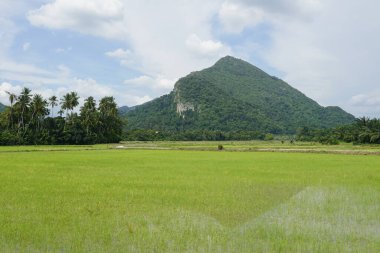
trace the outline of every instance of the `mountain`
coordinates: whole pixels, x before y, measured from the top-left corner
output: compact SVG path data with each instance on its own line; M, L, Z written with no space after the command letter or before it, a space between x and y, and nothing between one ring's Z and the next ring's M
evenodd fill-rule
M328 128L350 123L354 121L354 116L337 107L323 107L305 95L277 77L271 76L258 68L242 60L228 56L221 59L212 67L192 73L178 81L171 93L136 107L125 114L128 119L128 129L151 129L164 131L187 130L209 130L232 131L247 130L277 133L294 133L298 127L323 128Z
M0 112L1 112L5 111L6 107L6 106L0 103Z
M132 106L134 107L122 106L118 108L118 111L121 116L125 115L126 113L134 109L136 107Z

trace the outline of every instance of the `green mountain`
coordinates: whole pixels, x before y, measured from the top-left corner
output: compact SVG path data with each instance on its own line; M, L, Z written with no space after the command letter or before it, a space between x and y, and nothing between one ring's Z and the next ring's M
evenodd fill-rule
M122 116L123 116L128 112L134 109L134 107L122 106L123 107L119 107L118 110L119 114Z
M5 111L6 107L6 106L0 103L0 112L1 112Z
M164 131L181 130L208 130L233 131L246 130L276 133L294 133L298 127L323 128L328 128L353 122L355 117L338 107L323 107L280 79L269 75L258 68L242 60L228 56L221 59L213 66L204 70L192 73L178 81L171 93L136 107L132 110L125 113L128 120L128 129L151 129Z

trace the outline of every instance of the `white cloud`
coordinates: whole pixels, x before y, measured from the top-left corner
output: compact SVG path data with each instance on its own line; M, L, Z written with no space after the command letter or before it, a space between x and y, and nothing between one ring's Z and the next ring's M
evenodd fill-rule
M4 82L0 84L0 103L7 105L11 104L10 103L9 100L9 96L7 92L9 92L15 94L19 94L20 90L21 92L22 87L17 85L12 85L12 84L8 82Z
M107 85L97 83L95 80L90 78L86 79L77 78L73 78L70 88L75 91L76 91L84 97L87 97L91 95L96 97L99 98L106 96L111 96L115 94L115 91L112 89Z
M105 54L110 57L120 59L125 59L129 57L130 57L131 53L131 51L129 50L125 50L120 48L118 49L117 49L113 51L106 52Z
M101 0L77 0L73 1L69 0L57 0L51 3L48 3L35 10L29 11L27 17L31 24L38 26L54 29L68 29L88 34L117 39L123 39L123 33L125 36L125 32L123 28L124 6L122 2L118 0L109 0L105 1Z
M135 57L131 51L129 50L125 50L120 48L113 51L109 51L104 54L107 56L113 58L118 59L121 65L132 68L136 68L136 62L134 58Z
M217 41L212 38L212 26L211 22L222 0L204 1L200 0L188 1L180 1L164 0L160 1L140 0L113 0L109 1L95 0L91 1L81 0L74 1L64 0L56 0L28 13L28 19L32 25L44 27L51 29L65 29L112 39L121 40L127 42L133 52L133 57L126 59L125 48L113 53L109 52L109 56L120 52L123 58L119 57L121 64L135 69L142 73L147 73L153 76L165 76L171 80L184 75L194 70L209 66L219 58L217 51L221 47ZM208 38L197 45L201 53L209 53L208 58L201 54L195 54L186 45L189 35L195 33L200 38Z
M254 6L248 7L234 3L229 2L225 2L220 8L218 16L222 24L225 31L229 33L238 33L242 32L245 27L253 27L260 23L264 22L264 13L261 9Z
M226 33L241 33L246 27L254 27L259 24L266 22L268 23L277 22L292 22L295 20L299 20L309 22L322 10L322 2L318 0L226 0L221 6L218 13L218 17Z
M230 53L230 49L223 45L220 41L206 40L201 40L196 34L192 34L187 38L186 43L187 48L192 52L199 55L203 57L209 57L211 56L213 58L218 57L222 57Z
M355 95L349 100L351 108L355 111L356 115L361 116L368 116L380 118L380 90L377 89L372 91L368 93Z
M51 74L51 72L45 70L40 68L33 65L27 64L17 63L13 61L5 60L4 60L0 62L0 71L5 72L25 73L47 75Z
M253 7L262 9L265 13L270 15L280 17L278 16L287 17L293 19L300 19L309 20L313 18L314 14L320 11L324 3L320 0L226 0L225 3L231 3L241 5L248 8Z
M61 83L63 82L56 77L61 73L46 70L36 66L30 64L18 63L8 59L5 57L1 57L0 66L0 80L16 81L28 84L53 84Z
M139 86L145 86L150 85L150 84L153 80L154 79L148 76L144 75L135 78L129 79L124 81L124 84L128 85Z
M160 91L164 90L169 91L174 88L175 80L171 80L166 78L162 76L159 76L154 78L149 76L143 75L132 79L125 80L124 83L128 86L139 87L143 87L152 89L156 91Z
M378 67L380 63L380 50L378 46L380 42L380 17L377 12L375 6L380 6L372 0L365 4L354 1L349 1L342 4L338 1L327 1L317 8L322 8L311 17L314 21L295 20L291 22L273 22L274 29L271 33L273 46L263 53L268 62L277 69L284 73L284 79L308 95L325 105L339 105L355 115L359 115L363 112L350 103L350 98L356 94L368 93L377 88Z
M376 106L380 106L380 90L372 91L372 92L368 94L359 94L352 97L350 103L355 106L369 107Z
M129 101L133 101L132 104L135 105L139 105L147 102L153 99L154 98L149 97L151 96L146 95L141 97L138 96L134 96L130 97Z

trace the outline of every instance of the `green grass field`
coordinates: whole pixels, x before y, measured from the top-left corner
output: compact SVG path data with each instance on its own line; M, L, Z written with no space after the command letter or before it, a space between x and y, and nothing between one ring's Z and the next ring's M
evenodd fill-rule
M380 252L380 155L366 155L265 152L228 152L229 147L232 151L239 149L252 150L256 147L282 147L280 143L264 144L256 143L223 143L227 151L174 150L176 149L215 148L215 143L123 143L124 147L132 149L112 149L116 145L104 145L73 147L0 147L0 252ZM350 150L349 146L326 147L326 149ZM372 147L354 147L360 150L372 150ZM146 150L154 147L171 150ZM322 149L316 146L309 149Z

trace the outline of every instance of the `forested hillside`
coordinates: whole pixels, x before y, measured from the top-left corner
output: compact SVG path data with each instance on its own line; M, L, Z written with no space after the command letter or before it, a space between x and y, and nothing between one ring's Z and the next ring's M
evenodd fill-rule
M207 69L192 73L176 82L174 89L171 93L139 106L125 113L128 120L128 129L150 129L164 131L178 131L201 130L231 132L232 131L255 131L275 133L295 133L299 127L322 128L329 128L353 122L355 117L338 107L323 107L285 82L277 78L242 60L227 56L218 61L215 65Z

